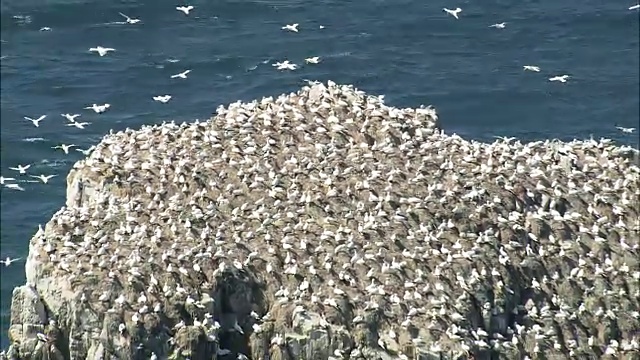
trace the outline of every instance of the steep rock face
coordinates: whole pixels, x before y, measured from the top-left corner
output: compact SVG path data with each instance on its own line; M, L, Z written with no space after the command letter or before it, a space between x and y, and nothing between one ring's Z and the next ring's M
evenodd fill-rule
M353 88L329 83L302 88L298 93L221 108L210 122L149 127L107 135L88 158L77 163L68 175L67 203L31 241L26 267L27 284L14 290L9 357L25 359L212 359L338 359L545 358L633 357L638 351L640 277L638 224L640 191L637 153L607 140L523 143L503 140L486 145L439 132L434 109L396 109Z

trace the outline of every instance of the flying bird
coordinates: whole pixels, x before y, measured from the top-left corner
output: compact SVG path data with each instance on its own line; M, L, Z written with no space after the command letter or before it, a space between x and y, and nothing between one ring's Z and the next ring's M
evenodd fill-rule
M66 126L71 126L75 127L79 129L84 129L85 127L86 126L91 124L91 122L74 122L72 123L66 124Z
M33 175L30 175L30 177L38 179L44 184L47 184L49 180L58 175L42 175L42 174L37 176Z
M538 66L528 65L524 65L523 68L525 70L537 72L540 72L540 68Z
M559 76L556 76L549 78L549 81L554 82L559 82L566 83L568 78L571 77L568 75L563 75Z
M98 47L93 47L89 49L89 52L96 52L102 57L106 55L107 55L107 53L111 51L115 51L115 49L113 48L107 48L100 46L96 46Z
M83 108L86 109L90 109L97 113L102 113L106 111L106 110L110 108L110 104L106 103L102 105L98 105L94 103L90 106Z
M67 114L61 114L61 116L62 116L68 120L70 122L75 122L75 119L81 115L79 114L71 114L65 113Z
M5 188L7 188L20 191L25 191L25 189L18 184L13 183L11 184L4 184Z
M74 144L65 145L67 144L62 144L57 146L52 147L52 149L61 149L65 154L69 154L69 149L77 146Z
M26 164L28 165L18 165L15 167L9 167L10 170L18 171L21 174L25 174L27 169L28 170L31 166L31 164Z
M298 29L299 24L297 23L293 23L295 24L287 25L283 26L282 28L283 30L287 30L292 32L296 32L300 31Z
M504 29L505 28L507 23L505 22L500 22L502 23L498 23L488 26L491 27L500 29Z
M172 97L171 95L163 95L159 96L155 96L154 95L153 100L163 103L167 103Z
M443 11L451 15L457 19L459 19L459 18L458 14L463 11L462 10L461 8L457 7L457 8L453 10L445 8L443 8Z
M28 117L25 116L24 119L25 119L32 122L35 127L39 127L40 126L39 123L46 118L47 115L43 115L36 119L35 119Z
M139 23L141 20L136 18L132 18L120 12L119 13L120 15L125 18L126 22L126 23L133 24Z
M188 5L190 6L180 6L176 7L176 10L183 12L185 15L189 15L190 11L194 9L194 6Z
M6 257L6 259L5 260L1 260L0 263L4 264L5 266L6 268L14 262L18 261L22 259L21 257L12 259L10 257Z
M624 133L633 133L635 130L635 128L629 128L618 126L616 126L616 128Z
M0 185L4 185L6 181L14 181L17 179L13 178L6 178L2 176L0 176Z
M186 79L188 74L192 71L190 70L186 70L182 72L171 76L172 79L179 78Z
M320 59L320 58L316 56L314 57L307 58L306 57L305 62L311 64L315 64L319 63Z
M637 5L634 5L628 8L630 10L635 10L640 9L640 4L635 4Z

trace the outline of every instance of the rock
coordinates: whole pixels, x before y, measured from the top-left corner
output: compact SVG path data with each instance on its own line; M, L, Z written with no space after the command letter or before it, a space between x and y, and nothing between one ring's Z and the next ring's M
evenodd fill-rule
M514 359L631 357L638 352L640 257L639 223L640 177L636 152L605 139L565 142L551 140L524 144L504 138L488 145L441 132L434 108L396 109L353 88L330 83L307 86L296 93L218 108L217 115L209 121L178 125L171 123L108 134L86 159L76 163L67 178L67 202L32 239L26 264L27 284L14 290L8 356L13 359L368 359Z

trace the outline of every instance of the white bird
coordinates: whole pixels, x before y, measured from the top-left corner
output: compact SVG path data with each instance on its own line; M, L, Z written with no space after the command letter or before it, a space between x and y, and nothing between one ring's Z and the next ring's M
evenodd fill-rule
M179 78L186 79L188 74L192 71L190 70L185 70L185 71L171 76L172 79Z
M540 72L540 68L538 66L528 65L524 65L523 68L525 70L533 71L536 72Z
M65 145L67 144L62 144L57 146L52 147L52 149L61 149L65 154L69 154L69 149L77 146L74 144Z
M25 191L25 189L18 184L12 183L14 184L5 184L4 186L7 188L21 191Z
M98 105L94 103L90 106L85 107L84 109L90 109L97 113L102 113L106 111L106 110L110 108L110 104L106 103L102 105Z
M115 51L115 49L113 48L107 48L100 46L96 46L98 47L93 47L88 50L91 52L97 52L101 57L106 55L107 53L111 51Z
M50 31L53 30L49 27L45 27L47 26L40 28L39 31Z
M293 23L295 24L287 25L283 26L282 29L294 32L298 32L298 28L299 24L297 23Z
M126 23L133 24L139 23L141 20L136 18L132 18L120 12L119 13L120 15L125 18L126 22Z
M37 176L31 175L30 176L30 177L38 179L44 184L47 184L49 180L58 175L42 175L42 174Z
M0 185L4 185L6 181L14 181L17 179L13 178L6 178L2 176L0 176Z
M617 129L625 133L633 133L635 130L635 128L629 128L618 126L616 126L616 130Z
M155 96L154 95L153 100L163 103L167 103L172 97L171 95L163 95L159 96Z
M189 15L190 11L194 9L194 6L188 5L190 6L180 6L176 7L176 10L183 12L185 15Z
M75 122L75 119L81 115L79 114L72 114L65 113L60 115L64 117L70 122Z
M18 165L15 167L9 167L10 170L14 170L19 172L21 174L25 174L27 169L29 169L31 166L31 164L26 164L28 165Z
M321 59L318 56L307 58L305 60L306 63L315 64L319 63L320 60Z
M6 257L6 259L1 261L0 262L1 263L5 265L6 268L14 262L18 261L22 259L21 257L12 259L10 257Z
M635 4L637 5L634 5L630 7L629 6L629 10L635 10L640 9L640 4Z
M505 28L507 23L505 22L500 22L502 23L498 23L488 26L491 27L499 29L503 29Z
M569 75L562 75L560 76L556 76L549 78L549 81L553 82L555 81L559 82L566 83L568 78L569 78Z
M80 152L84 155L87 156L94 150L96 146L94 145L93 144L90 148L86 149L76 149L76 151Z
M35 119L25 116L24 119L25 119L32 122L33 123L35 127L39 127L39 123L44 119L45 119L47 115L43 115L36 119Z
M290 61L286 60L282 62L277 62L274 64L271 65L275 67L279 70L295 70L297 67L297 65L289 62Z
M443 11L451 15L457 19L459 19L459 18L458 14L463 11L462 10L461 8L457 7L457 8L453 10L445 8L443 8Z
M73 126L79 129L84 129L85 127L86 126L92 124L89 122L75 122L71 123L65 125L67 126Z

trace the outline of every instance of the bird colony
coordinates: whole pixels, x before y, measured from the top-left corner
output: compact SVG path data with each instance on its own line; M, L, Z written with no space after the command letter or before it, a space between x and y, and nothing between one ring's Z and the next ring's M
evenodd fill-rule
M32 239L26 267L27 285L14 290L10 355L18 358L145 359L456 359L630 359L640 351L639 176L637 150L618 146L608 139L565 142L548 140L524 144L504 137L490 144L471 141L440 131L434 108L400 109L384 105L383 97L370 96L352 87L331 83L311 83L298 92L219 108L212 120L181 125L170 123L106 135L87 158L76 163L68 178L69 200ZM40 300L27 301L31 293Z

